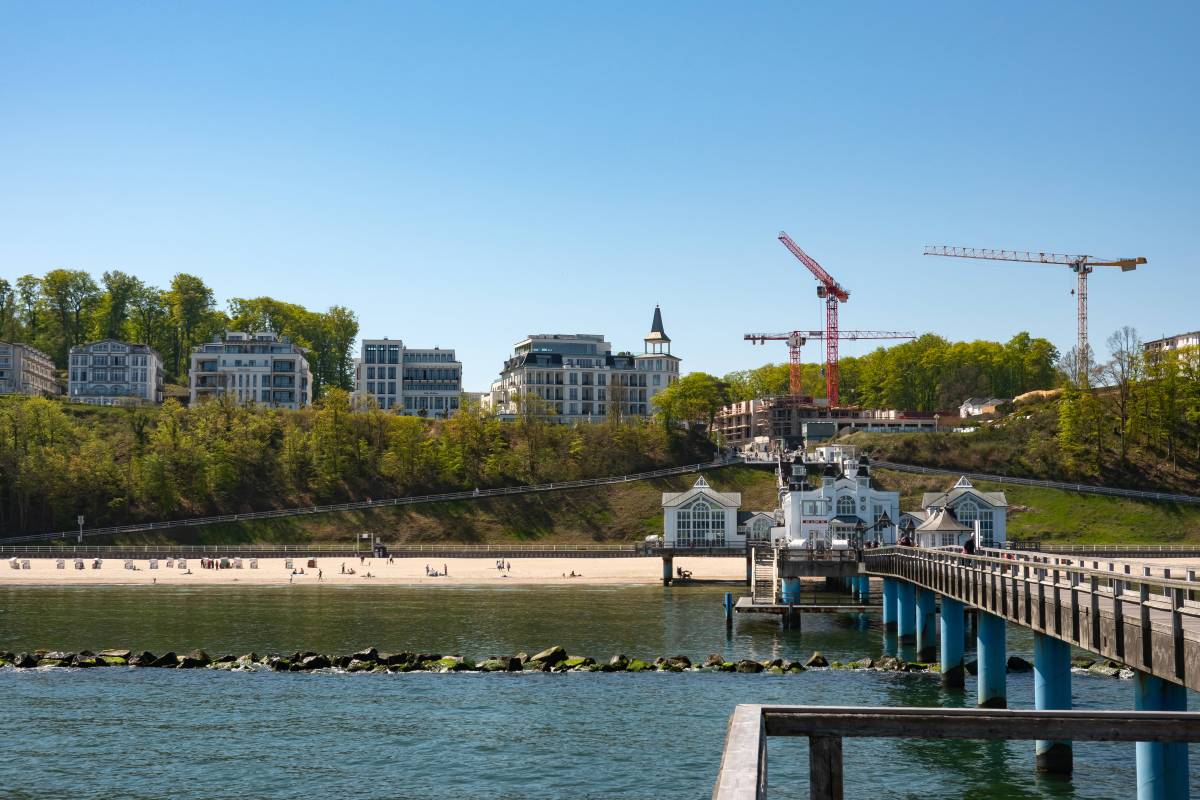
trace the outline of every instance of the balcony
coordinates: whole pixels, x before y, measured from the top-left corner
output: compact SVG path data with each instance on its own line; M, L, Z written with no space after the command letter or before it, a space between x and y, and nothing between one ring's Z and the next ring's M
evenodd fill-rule
M283 361L275 360L272 365L272 371L279 373L294 373L296 369L295 363L291 361Z

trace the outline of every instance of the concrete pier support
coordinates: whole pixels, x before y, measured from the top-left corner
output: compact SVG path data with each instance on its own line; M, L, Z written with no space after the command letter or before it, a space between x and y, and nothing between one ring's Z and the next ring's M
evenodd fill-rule
M1189 795L1188 752L1186 743L1137 742L1136 747L1137 800L1186 800ZM1141 711L1187 711L1186 690L1182 686L1170 683L1138 670L1135 674L1135 709Z
M916 624L915 586L907 581L899 581L897 589L897 620L898 640L902 644L915 642Z
M801 590L801 581L799 577L785 577L781 579L781 602L784 604L796 604L800 602Z
M931 662L935 660L937 654L936 641L936 596L932 590L917 588L915 594L915 610L917 650L917 661L924 662Z
M964 649L964 610L962 602L946 597L941 598L940 633L941 684L948 688L963 688L965 684Z
M1034 674L1035 708L1039 710L1069 710L1072 706L1071 675L1071 651L1069 643L1035 631L1034 636ZM1070 775L1073 769L1073 754L1071 741L1037 740L1035 744L1037 772L1064 775Z
M665 555L663 557L663 568L662 577L664 586L670 586L673 578L673 556Z
M980 610L977 622L977 654L978 706L985 708L1006 708L1006 670L1007 666L1005 621L999 617Z
M898 581L893 578L883 578L882 617L885 632L895 632L897 628L897 589Z

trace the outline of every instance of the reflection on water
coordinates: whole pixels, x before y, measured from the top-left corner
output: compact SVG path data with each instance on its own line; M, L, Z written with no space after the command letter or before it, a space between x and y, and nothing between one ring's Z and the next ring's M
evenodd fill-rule
M798 676L704 674L432 675L299 675L108 669L68 673L0 670L0 692L10 733L0 765L0 796L49 798L101 793L132 797L411 797L454 792L498 797L697 798L710 793L729 715L738 702L805 704L972 706L975 686L953 692L941 690L936 675L813 670ZM876 617L805 615L800 630L782 631L771 618L739 620L731 630L724 625L721 587L641 587L476 589L369 587L51 588L0 590L0 649L131 647L159 651L203 647L211 653L318 651L347 652L365 646L487 656L562 644L569 652L603 658L617 652L646 657L683 653L695 659L717 651L729 658L804 658L817 649L834 661L881 655L885 642ZM1123 798L1133 796L1133 745L1078 744L1074 781L1039 779L1033 772L1033 744L866 739L845 742L847 797ZM778 796L804 794L807 759L805 740L771 740L770 778ZM1131 683L1077 675L1074 700L1079 707L1130 708ZM1009 676L1010 706L1031 707L1033 690L1029 673ZM1030 635L1010 630L1009 652L1030 657Z

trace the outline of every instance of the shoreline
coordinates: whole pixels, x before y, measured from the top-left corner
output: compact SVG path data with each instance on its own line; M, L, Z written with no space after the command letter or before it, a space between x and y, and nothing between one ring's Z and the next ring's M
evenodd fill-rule
M662 583L662 558L656 556L624 558L550 558L502 559L511 568L502 572L493 558L396 558L390 564L388 559L317 558L310 568L308 558L292 558L294 568L304 573L293 575L284 558L257 558L258 569L250 568L251 559L242 559L243 568L201 569L201 559L187 558L187 570L166 566L166 560L158 560L158 569L151 569L149 559L131 560L137 569L125 569L125 559L103 559L100 569L92 569L92 559L84 559L84 570L74 569L74 559L65 559L63 570L57 567L55 558L30 558L30 569L15 570L6 562L0 562L0 587L132 586L139 585L190 586L404 586L417 587L454 586L458 587L655 585ZM745 584L745 559L737 556L697 557L675 557L674 566L691 572L694 583L727 582ZM446 574L434 576L425 574L426 566L441 573L445 567Z

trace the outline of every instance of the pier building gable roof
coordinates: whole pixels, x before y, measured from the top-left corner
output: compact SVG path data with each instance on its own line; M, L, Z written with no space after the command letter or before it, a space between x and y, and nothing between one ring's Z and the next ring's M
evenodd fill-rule
M964 496L972 496L993 507L1008 507L1005 492L983 492L975 488L966 477L962 476L949 491L941 492L928 492L924 493L921 504L922 509L954 507Z
M664 508L682 505L699 496L705 496L727 508L739 508L741 504L741 492L723 493L717 492L711 488L703 476L700 476L691 489L680 493L670 493L664 492L662 496L662 504Z

